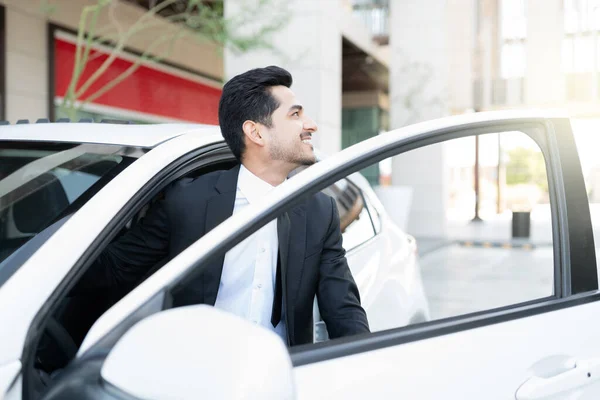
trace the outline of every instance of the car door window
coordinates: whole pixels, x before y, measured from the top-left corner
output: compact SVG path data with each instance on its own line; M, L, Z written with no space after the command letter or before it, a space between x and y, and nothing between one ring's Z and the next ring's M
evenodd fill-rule
M525 133L514 131L459 138L427 146L395 156L391 161L393 168L392 184L387 186L376 185L368 189L380 194L384 209L397 211L406 206L402 213L385 213L380 234L381 239L377 246L351 253L349 266L359 288L362 302L372 331L380 331L428 321L444 319L507 307L552 297L555 289L554 273L555 269L550 192L544 155L536 141ZM357 193L346 177L328 188L338 204L345 249L350 250L373 237L375 224L369 214L376 215L374 207L368 205L362 192ZM344 218L357 203L362 209L354 214L358 217L349 224ZM410 203L405 196L394 196L399 190L410 193ZM401 214L408 215L407 224L394 218Z
M450 140L396 156L393 160L393 188L401 187L411 192L411 203L406 205L408 217L406 233L414 237L418 248L419 273L430 319L435 320L508 306L549 297L554 294L554 253L550 194L545 159L540 146L524 132L504 132ZM389 196L385 196L384 207L389 208L400 206Z
M86 192L95 192L113 178L136 158L130 150L126 156L122 146L69 143L36 142L32 143L8 142L0 142L0 263L36 235L68 212L72 212L92 196L84 196Z

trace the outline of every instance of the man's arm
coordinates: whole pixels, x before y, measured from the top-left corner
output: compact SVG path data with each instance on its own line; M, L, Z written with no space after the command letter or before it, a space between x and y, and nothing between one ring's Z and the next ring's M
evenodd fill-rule
M360 303L360 295L356 284L349 269L342 244L342 236L340 228L339 215L333 198L331 198L332 216L324 241L323 249L321 256L317 297L321 316L326 324L330 338L346 336L369 332L368 320L365 312Z
M87 270L72 292L74 294L84 293L91 290L124 288L137 282L155 265L168 256L169 234L169 221L166 209L166 200L162 199L151 206L146 216L130 230L121 237L107 247Z

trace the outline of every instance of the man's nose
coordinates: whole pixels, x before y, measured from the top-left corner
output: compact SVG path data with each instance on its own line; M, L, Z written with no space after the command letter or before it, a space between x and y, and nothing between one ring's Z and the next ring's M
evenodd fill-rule
M318 129L318 127L316 123L311 118L307 117L304 123L304 130L312 133L316 132Z

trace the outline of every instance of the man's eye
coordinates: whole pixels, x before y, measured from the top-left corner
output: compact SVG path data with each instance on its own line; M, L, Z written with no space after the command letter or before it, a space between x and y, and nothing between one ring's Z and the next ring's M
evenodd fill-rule
M293 113L292 116L299 116L299 112L297 111Z

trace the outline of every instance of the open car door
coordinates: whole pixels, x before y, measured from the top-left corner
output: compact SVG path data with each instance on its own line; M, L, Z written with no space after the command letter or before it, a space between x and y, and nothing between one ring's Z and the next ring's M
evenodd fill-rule
M179 380L167 371L175 362L203 372L222 362L232 366L242 353L228 352L219 355L209 352L190 363L183 352L179 361L169 358L157 341L149 341L144 351L139 349L121 358L120 369L111 368L106 362L128 337L127 333L147 320L170 310L172 291L189 281L214 257L218 257L257 230L304 199L352 173L389 157L407 154L445 141L494 133L519 131L535 142L543 154L548 182L552 225L551 269L552 283L547 295L529 300L467 314L350 337L290 348L290 356L293 366L293 383L283 392L298 399L339 399L386 398L436 399L591 399L600 397L600 325L595 321L600 311L595 250L587 196L578 155L568 118L519 112L473 114L426 122L381 135L351 147L307 169L278 187L268 199L231 217L188 248L104 314L91 329L79 351L79 356L48 394L49 399L59 398L69 383L86 374L91 377L80 389L81 398L103 398L108 391L118 398L140 395L159 399L161 392L143 391L137 371L125 368L126 364L139 365L140 354L151 355L143 360L157 367L144 378L166 385L185 385L184 378L197 380L210 389L217 382L243 386L247 381L235 381L236 374L217 380L214 374L188 374ZM232 331L230 325L216 326L199 314L189 324L203 324L215 346L226 347L223 343L248 343L246 331ZM275 352L277 337L259 338L253 345ZM154 326L168 348L174 346L169 341L169 326ZM204 394L191 390L200 386L189 382L190 392L178 391L179 398L193 398ZM207 346L187 337L182 344L192 349ZM246 393L259 395L261 389L248 386ZM273 385L272 378L264 376L265 386ZM286 362L279 360L279 367L286 369ZM227 374L224 369L212 369L221 374Z

